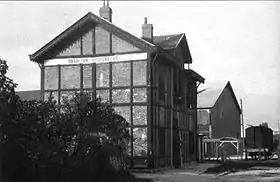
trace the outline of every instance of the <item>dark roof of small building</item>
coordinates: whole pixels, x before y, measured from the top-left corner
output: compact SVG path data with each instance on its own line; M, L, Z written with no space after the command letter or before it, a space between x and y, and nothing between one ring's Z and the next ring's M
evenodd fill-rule
M158 36L154 36L153 38L153 42L154 44L159 46L164 49L169 49L176 48L180 41L184 35L184 33L179 34L166 35Z
M193 70L189 69L185 69L185 74L189 75L190 76L196 80L197 81L201 83L204 83L205 81L205 79L200 75Z
M40 100L41 98L41 94L40 90L32 90L30 91L17 91L16 94L23 100L28 100L26 101L35 100Z
M226 87L232 92L233 97L240 112L241 114L241 109L234 92L231 85L229 81L225 81L221 82L212 82L204 84L202 88L198 91L197 100L197 108L211 108L214 106L218 99L221 94Z

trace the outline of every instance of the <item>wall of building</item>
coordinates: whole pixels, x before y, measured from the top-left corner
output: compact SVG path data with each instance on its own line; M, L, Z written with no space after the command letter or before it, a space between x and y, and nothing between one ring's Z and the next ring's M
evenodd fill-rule
M98 64L83 64L42 66L42 85L43 99L48 99L49 96L53 96L58 103L62 102L63 97L70 97L76 92L88 92L94 97L101 97L104 102L107 102L129 122L129 128L131 135L131 141L128 152L131 157L129 163L133 168L144 167L149 167L153 168L169 166L196 160L196 104L197 106L196 82L184 74L182 67L169 64L167 60L163 56L159 56L154 64L150 60L150 54L149 53L147 59L143 60L116 62L109 62ZM71 41L63 43L65 47L61 47L54 58L63 58L93 56L106 56L114 54L134 53L142 51L118 37L99 27L89 27L87 31L81 31L81 35Z
M173 165L180 165L181 162L185 163L187 162L196 160L196 113L195 109L196 105L196 91L195 82L185 76L179 66L170 65L163 57L158 57L152 71L153 79L152 85L153 91L152 99L153 109L152 123L154 127L152 131L153 135L152 148L154 158L153 167L161 167ZM194 106L191 111L190 104Z
M114 107L116 111L120 113L130 124L129 128L132 136L128 152L132 157L142 156L146 157L148 152L147 131L148 116L147 101L147 60L135 60L137 61L114 62L110 62L99 64L86 64L66 65L44 66L42 70L43 99L48 99L49 96L53 96L58 103L62 102L63 97L71 97L76 92L86 92L91 93L93 97L101 97L104 102L107 102ZM84 33L82 37L76 40L60 52L59 52L55 58L59 58L91 56L100 56L118 53L132 52L139 51L139 49L99 27L97 27ZM145 160L134 159L135 166L139 163L143 164Z
M240 136L241 127L240 114L238 107L231 92L228 88L225 88L221 94L213 108L212 107L211 113L212 133L212 137L215 138L219 138L228 136L229 137L235 137Z

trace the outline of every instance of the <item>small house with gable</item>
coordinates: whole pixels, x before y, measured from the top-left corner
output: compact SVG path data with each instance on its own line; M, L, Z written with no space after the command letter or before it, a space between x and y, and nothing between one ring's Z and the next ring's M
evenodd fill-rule
M241 109L230 82L228 80L227 82L223 82L209 83L205 84L198 93L197 100L197 117L198 133L203 134L206 139L214 139L213 142L222 138L234 138L239 140L241 136L241 118L240 120L241 113ZM211 155L216 155L215 147L214 144L209 143L205 142L204 148L205 152ZM229 154L236 154L237 152L236 148L229 144Z

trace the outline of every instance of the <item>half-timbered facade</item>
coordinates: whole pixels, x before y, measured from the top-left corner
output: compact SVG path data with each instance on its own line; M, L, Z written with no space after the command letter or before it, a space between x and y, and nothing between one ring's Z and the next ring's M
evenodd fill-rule
M30 56L30 60L39 64L41 68L41 98L46 99L52 95L60 104L62 96L71 96L75 91L91 93L93 97L100 97L114 107L130 124L131 142L129 148L130 159L129 163L132 168L154 168L179 165L186 162L196 160L196 95L198 82L205 82L202 77L192 70L184 68L184 64L191 64L192 60L185 34L180 34L165 36L153 36L153 26L145 21L142 27L143 37L139 38L127 32L112 24L112 11L110 7L104 5L100 10L100 17L90 12L83 17L36 52Z

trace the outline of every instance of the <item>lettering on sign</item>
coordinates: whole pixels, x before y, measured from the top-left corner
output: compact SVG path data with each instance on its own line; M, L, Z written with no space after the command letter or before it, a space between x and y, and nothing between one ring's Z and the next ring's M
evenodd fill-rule
M45 66L60 65L67 65L86 64L91 64L93 63L98 64L112 62L132 61L135 60L143 60L147 59L147 53L135 53L133 54L127 54L110 56L98 57L91 57L73 58L58 58L54 59L46 60L44 64Z

